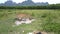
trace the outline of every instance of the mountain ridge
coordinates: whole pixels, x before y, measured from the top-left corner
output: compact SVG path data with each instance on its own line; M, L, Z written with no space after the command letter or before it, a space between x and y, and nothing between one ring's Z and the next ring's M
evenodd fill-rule
M35 3L31 0L23 1L22 3L18 3L17 5L17 3L12 1L13 0L9 0L4 3L0 3L0 6L46 6L50 3L46 2L41 2Z

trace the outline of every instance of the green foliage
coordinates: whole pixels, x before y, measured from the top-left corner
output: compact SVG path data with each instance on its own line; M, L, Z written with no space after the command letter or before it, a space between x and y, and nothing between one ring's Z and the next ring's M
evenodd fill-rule
M43 6L0 6L0 9L60 9L60 4L49 4L51 5Z
M60 34L60 10L49 10L45 9L41 10L42 9L38 10L30 10L32 9L28 10L24 10L14 9L0 9L0 34L15 34L15 32L18 34L19 31L20 33L21 34L27 34L25 33L31 32L35 30L40 30L50 32L55 32L56 33L57 31L57 34ZM16 14L18 14L19 13L26 13L31 15L37 20L33 22L30 24L24 24L17 26L14 27L12 26L16 24L14 22L16 21L14 19L16 18ZM25 32L24 33L22 32L24 29Z

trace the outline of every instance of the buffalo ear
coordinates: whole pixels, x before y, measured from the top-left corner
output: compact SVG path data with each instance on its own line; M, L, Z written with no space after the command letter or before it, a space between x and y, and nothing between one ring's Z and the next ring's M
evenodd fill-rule
M39 33L35 33L38 34L43 34L41 32L37 32Z

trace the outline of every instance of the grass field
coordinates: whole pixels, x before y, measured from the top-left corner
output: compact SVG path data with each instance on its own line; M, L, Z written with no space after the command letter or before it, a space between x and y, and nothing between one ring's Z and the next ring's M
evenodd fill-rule
M16 34L14 33L19 34L27 34L29 32L36 30L44 31L49 32L55 32L55 34L60 34L60 10L50 10L46 9L40 10L26 10L12 9L0 9L0 34ZM16 24L13 22L15 22L14 18L15 20L16 14L18 14L19 13L26 13L31 15L37 20L35 21L30 24L24 24L17 26L13 27L12 25ZM25 32L24 33L22 32L24 29Z

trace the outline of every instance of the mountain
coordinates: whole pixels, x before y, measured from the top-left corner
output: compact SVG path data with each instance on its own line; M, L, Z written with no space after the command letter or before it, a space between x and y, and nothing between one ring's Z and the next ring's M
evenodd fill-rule
M23 2L19 5L26 6L32 6L36 5L33 1L29 0Z
M7 1L3 4L6 6L16 6L16 3L12 1Z
M17 5L17 3L12 1L13 0L9 0L4 3L0 3L0 6L47 6L48 4L48 2L42 2L40 3L41 2L35 3L31 0L23 1L22 3L18 3Z
M43 2L39 3L36 3L37 6L47 6L48 4L48 2L43 3Z

